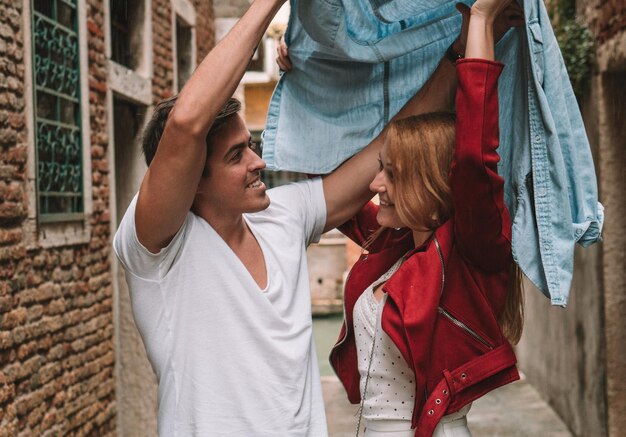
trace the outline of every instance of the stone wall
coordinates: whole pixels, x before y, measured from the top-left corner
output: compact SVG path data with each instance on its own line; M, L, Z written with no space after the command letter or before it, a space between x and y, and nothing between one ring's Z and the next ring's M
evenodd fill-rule
M607 209L604 231L602 274L604 290L604 309L606 356L606 372L607 428L609 437L622 435L626 425L626 392L623 387L626 376L626 270L626 191L626 138L624 134L624 122L626 118L626 3L617 0L605 1L598 0L591 2L581 2L585 7L585 15L597 38L596 61L596 74L593 80L593 89L598 98L588 107L597 117L597 134L595 139L599 148L599 184L601 197Z
M101 27L102 11L98 1L88 5L88 54L90 67L88 72L90 113L82 115L89 117L93 182L92 192L84 194L93 198L93 213L87 219L91 228L91 237L86 244L68 245L47 249L28 243L26 220L30 193L27 179L28 141L26 103L32 96L25 89L24 44L30 44L30 35L25 35L24 25L29 18L22 9L23 2L2 0L0 6L0 150L0 435L40 435L47 431L62 435L106 434L113 431L115 414L112 296L109 258L110 254L108 167L105 157L107 144L106 121L104 117L104 96L106 85Z

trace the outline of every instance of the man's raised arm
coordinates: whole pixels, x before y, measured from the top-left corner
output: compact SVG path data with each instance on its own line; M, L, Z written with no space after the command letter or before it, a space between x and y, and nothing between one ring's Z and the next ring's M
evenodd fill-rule
M175 104L169 115L155 155L141 184L135 216L135 222L139 241L152 252L157 252L169 243L182 224L187 213L191 208L207 157L206 136L216 117L234 92L242 77L257 45L274 16L285 0L255 0L248 10L228 34L205 58L195 71L179 95Z

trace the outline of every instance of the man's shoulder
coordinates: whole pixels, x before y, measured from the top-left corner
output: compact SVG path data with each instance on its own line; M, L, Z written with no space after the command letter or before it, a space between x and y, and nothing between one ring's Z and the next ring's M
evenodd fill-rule
M267 193L271 200L277 199L280 200L284 198L291 198L296 197L300 199L304 196L313 192L319 191L323 192L322 180L319 176L314 178L301 180L300 181L292 182L276 187L269 189Z

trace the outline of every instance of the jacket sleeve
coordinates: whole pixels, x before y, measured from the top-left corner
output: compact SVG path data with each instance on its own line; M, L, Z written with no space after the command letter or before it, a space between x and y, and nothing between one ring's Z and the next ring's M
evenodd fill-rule
M370 201L353 217L337 228L341 232L357 244L362 247L371 235L380 228L376 218L379 206ZM399 244L404 241L407 236L411 231L407 228L396 230L388 228L383 230L382 234L376 238L368 248L368 252L376 252L391 245Z
M380 227L376 220L376 216L378 208L374 203L370 201L353 217L337 228L340 231L357 244L362 247L369 236Z
M457 62L457 70L459 82L456 99L457 114L456 129L456 146L451 168L450 181L455 214L454 226L455 238L461 252L470 263L484 270L495 271L509 267L511 258L511 223L509 214L504 202L504 179L497 173L499 136L498 78L503 68L501 63L476 59L465 59Z

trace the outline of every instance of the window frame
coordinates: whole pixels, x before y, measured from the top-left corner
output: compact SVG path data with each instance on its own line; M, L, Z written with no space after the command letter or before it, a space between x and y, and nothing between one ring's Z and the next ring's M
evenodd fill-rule
M24 224L25 232L25 241L27 248L48 247L86 243L91 239L91 226L89 218L93 211L91 157L89 88L87 75L88 69L88 48L85 0L76 0L76 16L78 47L78 121L77 125L80 130L82 178L82 212L63 214L53 217L40 214L39 201L37 160L36 89L34 77L34 36L33 32L34 0L22 0L24 39L24 82L25 86L24 97L27 133L28 160L26 165L28 199L27 204L27 217Z

